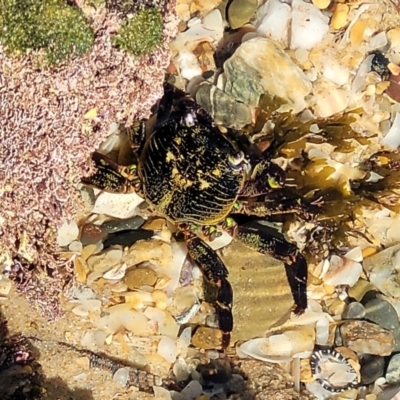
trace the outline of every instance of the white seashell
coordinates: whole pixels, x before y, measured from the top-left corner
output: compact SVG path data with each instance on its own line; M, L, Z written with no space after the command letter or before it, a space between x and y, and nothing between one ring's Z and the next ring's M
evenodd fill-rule
M341 285L348 285L352 287L359 279L362 273L362 265L359 263L348 259L344 259L333 254L330 259L330 264L329 268L327 272L323 277L324 283L334 286Z
M361 262L363 261L363 257L361 248L358 246L350 250L346 253L344 257L350 260L357 262Z
M322 346L327 344L328 343L329 335L329 320L326 318L320 318L316 323L316 344Z
M177 351L176 340L171 338L167 336L163 336L158 344L158 346L157 353L163 357L166 360L171 363L173 363L176 359L177 355Z
M117 280L122 279L125 275L126 270L127 268L127 264L125 263L120 264L122 265L118 265L109 271L104 274L103 277L105 279L113 280Z
M179 381L183 381L187 380L190 375L187 364L183 358L184 357L179 357L177 361L175 363L172 370L178 382Z
M325 118L333 115L342 111L346 109L349 103L349 95L348 90L335 88L329 88L315 94L315 102L314 111L317 117Z
M223 26L224 26L222 18L221 13L218 9L215 9L211 11L203 18L202 24L204 28L217 32L215 34L216 41L222 38L223 32ZM220 35L219 39L218 37L218 32Z
M125 219L131 217L135 215L137 208L144 200L135 193L124 193L126 194L115 193L101 192L97 198L94 206L92 210L92 213L103 214L117 218Z
M115 373L113 376L113 379L114 381L119 383L120 385L125 387L127 384L129 376L129 370L126 368L119 368Z
M77 240L73 240L69 245L68 249L72 252L76 253L80 253L82 250L83 246L81 242Z
M179 243L173 242L171 246L173 257L171 265L168 272L170 280L169 285L163 289L169 298L172 296L176 289L179 285L179 280L182 268L188 253L186 243Z
M183 330L183 331L180 336L177 343L178 349L179 354L184 357L186 357L189 345L191 344L192 328L188 327Z
M73 241L78 238L79 234L79 229L77 223L74 221L69 222L65 221L62 225L58 230L57 239L57 244L60 246L67 246Z
M237 352L239 357L243 357L243 355L252 357L259 360L275 363L289 362L292 358L289 356L273 356L266 354L265 349L266 345L269 345L269 338L257 338L248 341L239 346Z
M202 70L196 57L193 53L186 51L181 51L178 56L177 60L179 65L180 72L183 78L190 80L193 78L202 74Z
M366 82L366 77L367 73L371 70L371 66L374 55L369 55L369 56L365 58L363 62L361 63L356 75L354 79L352 84L351 91L354 94L361 91L364 86L365 88Z
M397 148L400 144L400 113L396 113L396 115L391 127L389 131L383 139L382 141L382 145L387 146L393 148Z
M386 46L388 42L387 36L385 31L381 31L383 32L380 32L371 38L369 42L369 52L371 52L375 50L380 49Z
M296 49L301 47L309 50L322 41L329 29L329 18L320 11L317 7L312 4L307 3L301 0L292 0L291 26L290 33L290 49Z

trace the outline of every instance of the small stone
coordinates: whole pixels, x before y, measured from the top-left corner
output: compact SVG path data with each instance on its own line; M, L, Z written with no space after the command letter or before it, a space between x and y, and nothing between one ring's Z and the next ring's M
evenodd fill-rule
M376 298L371 300L365 304L365 319L371 322L375 323L388 330L392 331L399 326L399 318L395 309L388 301L378 298Z
M103 240L105 238L106 234L105 230L100 226L90 223L83 225L80 241L85 246L90 244L94 244L98 242Z
M213 349L221 347L222 339L222 332L218 329L206 327L199 327L192 338L192 345L201 349Z
M134 267L127 270L124 279L125 284L127 285L129 289L134 290L132 289L137 289L143 286L154 286L157 280L157 274L153 269L149 268L138 268Z
M121 386L125 387L128 381L129 376L129 372L127 368L119 368L115 373L113 376L113 380L116 382L118 382Z
M347 23L347 19L349 12L349 6L345 4L340 3L338 4L337 4L333 13L330 24L332 28L333 29L337 30L343 28Z
M229 24L232 29L237 29L241 27L247 23L254 15L256 11L258 4L258 0L233 0L230 4L227 12Z
M121 262L122 257L123 253L122 249L110 249L100 254L90 256L87 261L87 264L90 270L104 273L110 270L116 265Z
M395 341L392 332L386 330L377 325L364 321L350 321L344 323L340 328L340 332L344 347L347 346L352 350L358 353L364 353L382 356L390 355L395 347Z
M142 217L138 216L135 216L130 218L124 219L115 220L104 222L101 226L101 228L105 230L108 233L112 233L121 231L126 230L133 230L137 229L141 227L145 221Z
M361 375L361 384L368 385L376 381L375 380L384 375L385 361L383 357L369 354L365 354L362 358L361 362L362 366L360 371Z
M197 381L195 380L190 381L187 386L183 389L181 393L185 398L190 399L194 399L201 395L203 391L202 385Z
M250 109L246 104L236 101L234 97L226 93L214 85L204 81L199 87L196 93L196 101L208 112L212 115L216 123L228 127L234 127L236 126L241 127L251 123L251 113Z
M311 92L312 87L310 82L302 70L296 65L279 45L279 44L267 38L260 37L256 37L241 44L232 57L227 60L224 64L224 68L226 79L225 92L232 95L237 101L242 102L251 106L257 106L261 95L267 93L271 96L277 96L288 102L279 108L280 112L293 110L296 114L306 108L306 102L304 98ZM268 64L268 68L264 67Z
M78 357L75 361L77 365L78 365L82 368L86 370L88 370L90 366L90 361L88 357Z
M348 289L348 296L352 298L359 302L360 301L361 301L366 293L374 289L373 285L369 282L368 281L363 279L359 279L356 284Z
M363 267L372 284L388 297L400 298L400 281L398 277L398 272L400 269L400 244L396 244L372 256L365 259L363 263Z
M157 353L163 357L166 360L171 363L175 362L177 355L177 351L176 340L171 338L172 337L163 336L158 344L158 346Z
M386 378L387 383L396 383L400 382L400 354L396 354L390 359L385 378Z
M365 314L365 310L363 305L361 303L357 302L353 302L349 304L348 304L345 309L342 315L343 320L344 319L351 319L349 320L356 319L363 319Z

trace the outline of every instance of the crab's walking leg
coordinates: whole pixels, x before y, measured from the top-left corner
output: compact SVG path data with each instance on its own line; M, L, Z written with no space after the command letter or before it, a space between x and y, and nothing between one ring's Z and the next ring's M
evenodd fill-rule
M228 275L228 271L221 259L213 249L201 239L187 231L185 233L189 255L199 267L207 280L215 284L218 288L215 306L218 319L219 327L222 332L222 346L225 350L229 346L231 333L233 326L232 306L233 300L233 291L231 285L227 279Z
M94 174L88 177L82 178L82 183L113 193L128 193L135 192L140 184L140 180L137 173L137 166L133 164L129 166L120 166L108 157L101 154L101 153L96 152L91 156L95 164L96 170Z
M307 307L307 297L306 293L307 279L307 263L305 259L299 252L296 246L285 239L283 235L276 231L272 228L264 226L258 228L251 226L239 225L231 218L227 218L222 227L231 235L241 241L249 247L263 254L268 254L284 262L287 277L291 290L295 305L296 305L294 312L300 315Z

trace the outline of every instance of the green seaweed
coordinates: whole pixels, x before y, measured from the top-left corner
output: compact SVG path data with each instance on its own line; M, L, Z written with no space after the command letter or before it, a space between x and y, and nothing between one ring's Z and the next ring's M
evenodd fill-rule
M148 54L152 51L161 43L162 37L162 31L163 23L161 13L155 8L146 8L141 10L129 18L129 15L126 20L121 26L116 35L111 39L114 46L119 47L131 54L139 57Z
M33 51L42 50L46 62L51 66L58 65L67 61L73 56L81 55L91 48L94 40L94 33L89 23L79 8L67 4L62 0L0 0L0 41L8 55L23 55Z

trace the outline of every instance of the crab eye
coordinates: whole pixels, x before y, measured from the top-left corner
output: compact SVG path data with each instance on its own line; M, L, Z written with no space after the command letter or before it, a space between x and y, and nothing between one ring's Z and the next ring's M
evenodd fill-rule
M190 111L186 113L183 118L183 124L187 127L191 127L195 125L196 123L196 115L194 111Z
M236 153L229 155L228 159L230 164L233 166L237 166L243 162L245 157L244 153L240 151Z

